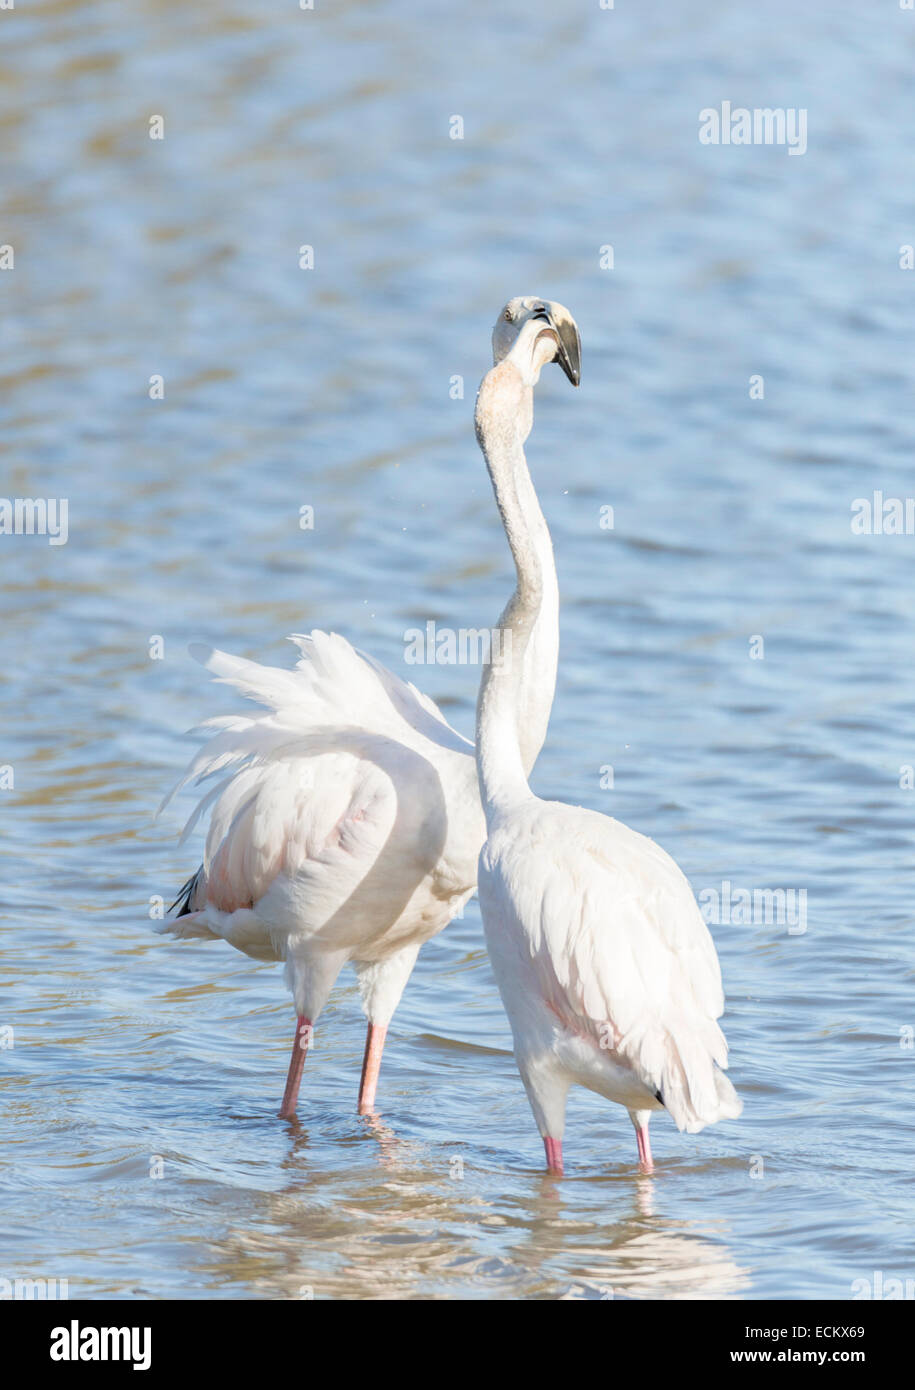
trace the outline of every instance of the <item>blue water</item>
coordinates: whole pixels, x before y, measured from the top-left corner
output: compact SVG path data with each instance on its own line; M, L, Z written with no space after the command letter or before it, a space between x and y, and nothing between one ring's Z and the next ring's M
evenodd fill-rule
M0 240L15 247L15 269L0 272L4 493L69 499L69 540L0 535L3 629L0 764L13 766L15 787L3 790L3 958L0 1276L67 1278L71 1297L851 1297L854 1280L915 1276L912 1164L912 822L915 799L899 769L915 762L913 537L853 534L852 502L911 492L914 273L900 269L900 247L914 242L911 137L915 13L836 1L555 6L540 0L251 6L60 2L0 13L4 211ZM629 1119L589 1093L571 1096L564 1180L547 1179L486 956L476 902L424 951L389 1034L374 1129L354 1115L363 1034L353 980L341 981L307 1064L297 1128L276 1120L293 1020L278 966L259 966L218 943L175 943L154 936L149 903L171 895L199 860L199 844L175 847L181 808L154 824L150 815L190 752L181 731L235 704L184 653L196 638L269 662L292 664L285 632L336 629L421 685L470 733L479 670L465 666L403 667L404 631L422 623L474 628L494 623L511 585L510 563L471 426L493 318L511 294L559 298L578 318L585 356L581 391L545 371L528 454L555 542L563 603L559 690L534 789L611 813L661 842L701 893L768 888L805 896L805 932L757 919L714 926L729 1001L724 1023L745 1115L694 1137L654 1123L655 1178L637 1176ZM700 144L698 111L722 103L808 110L808 150ZM152 375L164 376L165 400L148 399Z

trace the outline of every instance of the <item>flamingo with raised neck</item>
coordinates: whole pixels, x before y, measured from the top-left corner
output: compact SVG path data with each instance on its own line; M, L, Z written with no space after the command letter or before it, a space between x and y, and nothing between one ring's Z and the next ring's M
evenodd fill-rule
M476 737L477 767L488 833L479 864L479 896L489 954L512 1029L516 1059L552 1173L563 1172L562 1144L568 1088L576 1083L626 1107L636 1132L639 1161L646 1172L653 1168L648 1129L651 1113L666 1108L680 1128L690 1131L741 1112L741 1103L725 1073L728 1046L716 1021L725 1007L715 946L684 875L673 860L650 839L595 811L539 799L531 792L515 720L528 650L553 584L548 531L528 471L523 447L530 428L530 401L542 367L562 350L555 331L536 319L524 325L509 353L483 378L476 404L477 437L486 461L516 569L517 587L501 619L509 661L484 669L478 701Z

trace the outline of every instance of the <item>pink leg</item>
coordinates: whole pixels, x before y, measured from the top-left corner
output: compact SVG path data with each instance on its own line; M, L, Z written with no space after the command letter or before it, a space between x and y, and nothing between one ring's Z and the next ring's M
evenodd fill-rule
M299 1089L307 1048L312 1034L312 1023L304 1016L298 1016L295 1036L282 1104L279 1114L280 1118L291 1118L295 1116Z
M547 1170L552 1173L563 1175L562 1140L548 1137L543 1138L547 1162Z
M649 1136L648 1123L636 1130L639 1159L641 1167L647 1172L653 1172L653 1163L650 1145Z
M375 1025L369 1022L368 1026L358 1101L358 1110L360 1114L374 1113L376 1089L387 1028L382 1025Z

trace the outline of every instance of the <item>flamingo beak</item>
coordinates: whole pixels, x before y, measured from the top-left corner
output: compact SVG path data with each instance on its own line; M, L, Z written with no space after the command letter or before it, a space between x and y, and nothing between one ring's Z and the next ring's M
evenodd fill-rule
M550 301L543 301L534 313L534 319L541 319L547 323L556 335L558 342L556 360L573 386L578 387L580 383L581 357L581 345L578 327L574 320L564 307Z

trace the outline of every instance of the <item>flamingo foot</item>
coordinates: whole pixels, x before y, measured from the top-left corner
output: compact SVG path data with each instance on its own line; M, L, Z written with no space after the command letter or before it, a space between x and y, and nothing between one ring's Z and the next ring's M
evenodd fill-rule
M646 1173L652 1173L654 1169L649 1138L648 1124L647 1123L636 1130L640 1166Z
M297 1018L296 1030L283 1099L279 1117L286 1119L295 1117L299 1089L307 1050L312 1034L312 1022L302 1015Z
M369 1022L367 1031L358 1101L358 1114L374 1113L376 1091L387 1028L383 1025L375 1025Z
M560 1175L564 1173L562 1151L562 1143L560 1139L544 1137L543 1141L546 1155L548 1172Z

